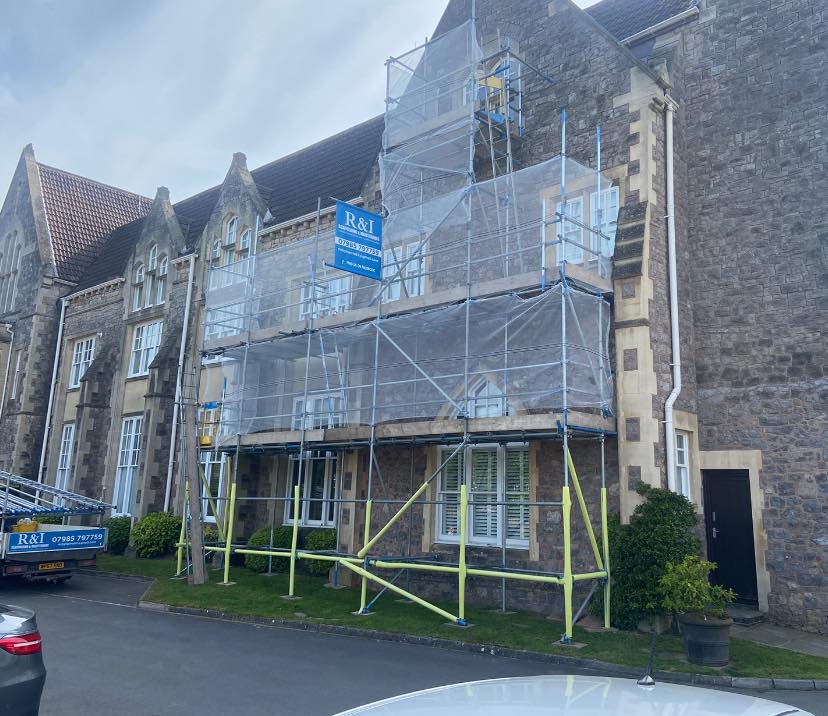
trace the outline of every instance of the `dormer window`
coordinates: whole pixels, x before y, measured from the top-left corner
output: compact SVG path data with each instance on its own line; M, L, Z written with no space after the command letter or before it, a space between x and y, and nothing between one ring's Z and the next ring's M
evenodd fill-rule
M230 246L235 246L237 238L238 222L238 217L233 217L228 221L225 239L225 245Z
M132 311L138 311L143 307L144 293L145 269L144 264L139 264L135 270L133 290L133 304Z
M157 245L153 244L150 248L148 253L147 268L148 271L155 271L157 266Z
M477 418L498 417L509 414L509 406L502 390L490 380L482 379L470 387L468 399L468 414L470 418Z
M250 250L252 230L248 228L242 233L239 244L239 251L242 252Z

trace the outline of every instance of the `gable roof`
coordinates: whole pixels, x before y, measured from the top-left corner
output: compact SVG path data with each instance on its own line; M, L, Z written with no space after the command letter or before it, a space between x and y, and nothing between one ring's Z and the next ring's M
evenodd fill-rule
M152 202L148 198L46 165L37 163L58 278L74 282L79 280L98 255L113 229L147 214Z
M598 3L583 9L620 42L646 29L664 21L698 4L698 0L603 0Z
M255 183L270 211L273 224L310 213L317 208L317 200L321 196L323 207L332 205L331 196L349 200L358 196L379 154L385 116L380 115L312 145L251 171ZM143 219L113 230L95 260L81 278L78 289L88 288L122 275L131 251L141 234ZM173 204L188 250L192 250L198 242L218 200L221 189L220 185Z

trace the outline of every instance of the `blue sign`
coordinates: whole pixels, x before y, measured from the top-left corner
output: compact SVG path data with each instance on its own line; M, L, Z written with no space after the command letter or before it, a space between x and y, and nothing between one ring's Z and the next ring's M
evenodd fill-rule
M102 528L88 528L90 529L67 530L61 530L9 533L8 541L7 554L33 553L42 552L85 549L100 549L105 547L106 535L106 530Z
M335 249L333 266L342 270L377 280L381 280L382 264L382 217L344 202L337 202L336 209Z

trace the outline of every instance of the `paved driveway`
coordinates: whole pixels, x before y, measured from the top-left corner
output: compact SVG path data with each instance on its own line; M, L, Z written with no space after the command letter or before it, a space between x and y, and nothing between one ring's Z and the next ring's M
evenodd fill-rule
M146 586L142 582L81 574L62 587L16 585L0 582L0 599L37 609L48 673L41 712L42 716L63 716L67 714L138 716L163 714L212 716L218 714L327 716L348 707L425 687L483 678L564 672L551 665L342 636L211 620L140 610L134 606ZM776 692L763 696L805 707L817 714L828 714L828 692Z

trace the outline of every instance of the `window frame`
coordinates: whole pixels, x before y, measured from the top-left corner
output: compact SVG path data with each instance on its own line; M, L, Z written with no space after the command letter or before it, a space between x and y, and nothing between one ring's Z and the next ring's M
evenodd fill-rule
M560 242L558 246L559 263L564 260L570 263L579 264L584 263L584 231L582 226L564 220L556 225L556 237ZM566 199L566 216L576 220L582 224L584 219L584 196L579 196ZM562 203L558 200L555 211L556 217L562 213ZM578 206L578 213L573 213L569 207Z
M199 457L199 463L204 472L204 478L201 482L200 489L200 495L202 502L202 514L204 522L215 524L218 516L210 513L211 509L210 502L205 493L205 484L212 485L212 481L214 466L218 465L218 478L217 491L210 496L214 499L223 497L228 470L227 454L223 452L219 453L213 450L201 450ZM221 502L216 501L216 507L221 509Z
M134 325L132 335L132 344L129 356L129 362L127 374L128 378L148 376L149 367L159 350L163 335L163 321L159 320ZM145 342L145 336L157 337L157 341L153 346ZM136 370L136 355L138 360ZM158 329L154 330L157 325Z
M233 216L228 219L225 231L224 246L231 247L235 247L237 240L239 220L237 216Z
M690 450L690 432L676 429L674 432L674 462L676 478L676 492L691 500Z
M529 469L529 443L508 443L504 444L484 444L466 447L452 459L459 458L461 469L456 490L446 489L443 482L445 470L451 462L444 467L437 479L436 533L435 542L459 545L459 519L460 486L464 481L469 487L469 499L467 521L467 544L472 546L501 547L505 541L506 548L528 550L531 531L531 509L529 504L531 476ZM494 504L495 536L475 534L476 523L474 494L490 496L494 494L494 503L507 503L509 496L520 496L515 503L526 516L524 520L526 539L509 538L509 506L505 504ZM495 490L474 490L472 476L474 453L484 452L495 453ZM508 490L506 471L506 456L509 451L525 451L525 490ZM446 505L456 504L456 533L444 530ZM450 447L440 448L441 463L454 449ZM490 508L489 526L492 520ZM485 500L478 503L485 505ZM454 496L453 500L447 497Z
M10 400L22 400L22 386L20 385L21 361L23 350L18 348L16 352L15 368L10 394Z
M146 272L143 264L139 263L135 268L134 273L134 278L132 290L133 294L132 312L140 311L144 307L144 293Z
M139 415L123 416L122 423L122 428L118 445L118 454L112 500L113 504L112 516L131 516L134 497L135 484L140 464L141 443L143 426L143 416ZM118 505L123 501L127 500L128 504Z
M158 249L157 244L154 244L149 247L147 259L147 271L151 272L156 270L158 261Z
M329 392L307 394L308 402L312 402L314 410L310 412L305 412L304 407L305 396L297 396L293 398L292 430L301 430L304 416L305 430L326 429L344 426L347 412L343 391ZM317 405L323 401L331 401L336 401L332 410L329 402L326 410L316 410ZM319 420L327 416L327 421Z
M337 502L339 487L339 462L334 451L315 451L306 453L303 459L303 478L300 493L300 512L298 526L336 529L338 521L338 506ZM283 519L283 525L294 525L293 512L293 488L298 479L299 457L291 456L288 460L289 469L286 484L287 491ZM324 472L321 499L312 498L313 466L324 460ZM321 519L315 520L307 517L314 502L322 502ZM311 479L306 479L310 473Z
M613 256L617 226L618 214L620 210L620 195L618 186L613 186L601 190L601 221L599 226L598 207L598 192L592 191L589 196L590 214L590 225L611 238L610 244L606 245L598 236L591 232L590 247L591 251L590 260L596 259L600 256L609 257ZM606 207L614 207L613 220L607 221Z
M97 336L93 335L83 338L79 338L74 341L73 346L68 385L69 389L80 388L80 383L95 357L96 341Z
M328 316L347 312L351 308L352 283L350 274L329 278L316 278L316 298L314 302L313 287L310 278L301 282L299 288L299 320L315 320Z
M59 445L58 460L56 468L54 486L59 489L64 490L68 490L71 479L73 466L72 462L74 446L75 428L74 422L67 422L62 427Z

